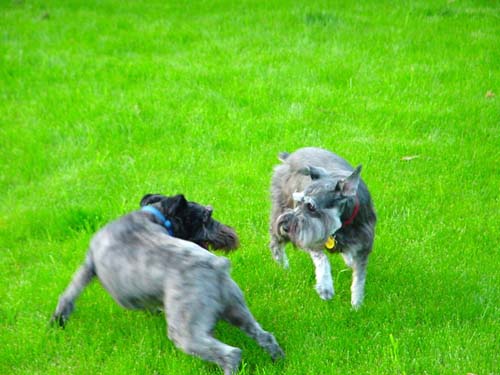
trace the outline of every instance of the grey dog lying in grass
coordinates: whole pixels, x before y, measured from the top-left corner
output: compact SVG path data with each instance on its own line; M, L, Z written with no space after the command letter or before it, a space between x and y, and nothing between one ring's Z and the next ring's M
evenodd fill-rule
M247 308L241 290L229 275L230 262L226 258L218 257L206 250L210 247L229 250L239 247L238 237L232 228L218 222L212 218L212 208L186 201L183 195L171 197L148 193L141 201L142 208L106 225L93 237L85 260L60 298L51 321L64 326L74 308L74 303L85 287L95 276L118 303L127 309L146 309L165 308L168 328L168 337L181 349L187 353L218 364L224 370L224 374L236 373L241 360L241 350L222 343L211 335L218 320L223 319L238 327L251 337L275 359L283 357L283 352L273 335L263 330Z

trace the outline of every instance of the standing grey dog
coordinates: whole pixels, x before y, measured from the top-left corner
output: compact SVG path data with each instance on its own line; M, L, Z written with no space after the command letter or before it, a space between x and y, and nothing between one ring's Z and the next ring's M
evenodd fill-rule
M241 350L218 341L211 335L218 320L223 319L238 327L251 337L275 359L284 355L273 335L263 330L247 308L241 290L229 275L230 263L228 259L216 256L205 249L209 247L228 250L238 247L238 238L233 229L212 219L212 208L186 201L183 195L168 197L156 194L147 194L141 201L142 209L131 213L107 225L94 235L84 262L75 274L72 281L60 297L51 321L64 326L74 308L74 302L89 282L96 276L104 287L121 306L130 309L156 309L162 306L166 312L169 338L183 351L215 363L222 367L225 375L236 373L241 359Z
M324 149L310 147L300 149L291 154L281 153L278 158L284 163L275 167L271 187L272 202L271 223L271 238L270 247L275 260L288 269L288 261L285 251L285 244L290 241L299 247L309 252L315 266L316 282L316 290L321 298L327 300L333 298L334 290L329 261L324 251L340 252L346 263L354 271L351 289L351 303L354 309L359 308L363 300L368 256L372 250L376 217L369 191L360 177L361 165L354 169L342 158Z

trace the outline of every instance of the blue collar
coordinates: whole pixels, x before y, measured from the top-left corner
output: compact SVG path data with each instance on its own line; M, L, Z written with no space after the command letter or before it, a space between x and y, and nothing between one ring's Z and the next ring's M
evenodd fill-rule
M148 205L147 206L143 206L141 210L153 214L157 219L161 221L162 225L166 228L169 235L173 237L173 233L172 224L170 220L166 219L164 215L156 208L152 206Z

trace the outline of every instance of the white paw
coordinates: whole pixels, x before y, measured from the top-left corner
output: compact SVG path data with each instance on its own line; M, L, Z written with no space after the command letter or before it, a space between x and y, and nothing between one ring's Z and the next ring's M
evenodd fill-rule
M316 290L319 295L321 299L325 300L329 300L333 298L334 294L334 290L332 286L328 285L327 285L320 284L316 285Z
M363 301L362 298L354 299L355 298L351 299L351 303L352 309L356 311L360 309L361 306Z

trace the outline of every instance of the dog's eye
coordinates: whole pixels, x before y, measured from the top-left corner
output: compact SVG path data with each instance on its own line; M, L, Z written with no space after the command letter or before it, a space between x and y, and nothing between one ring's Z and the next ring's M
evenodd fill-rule
M306 204L306 208L311 212L315 212L316 210L315 206L311 203L310 202Z

